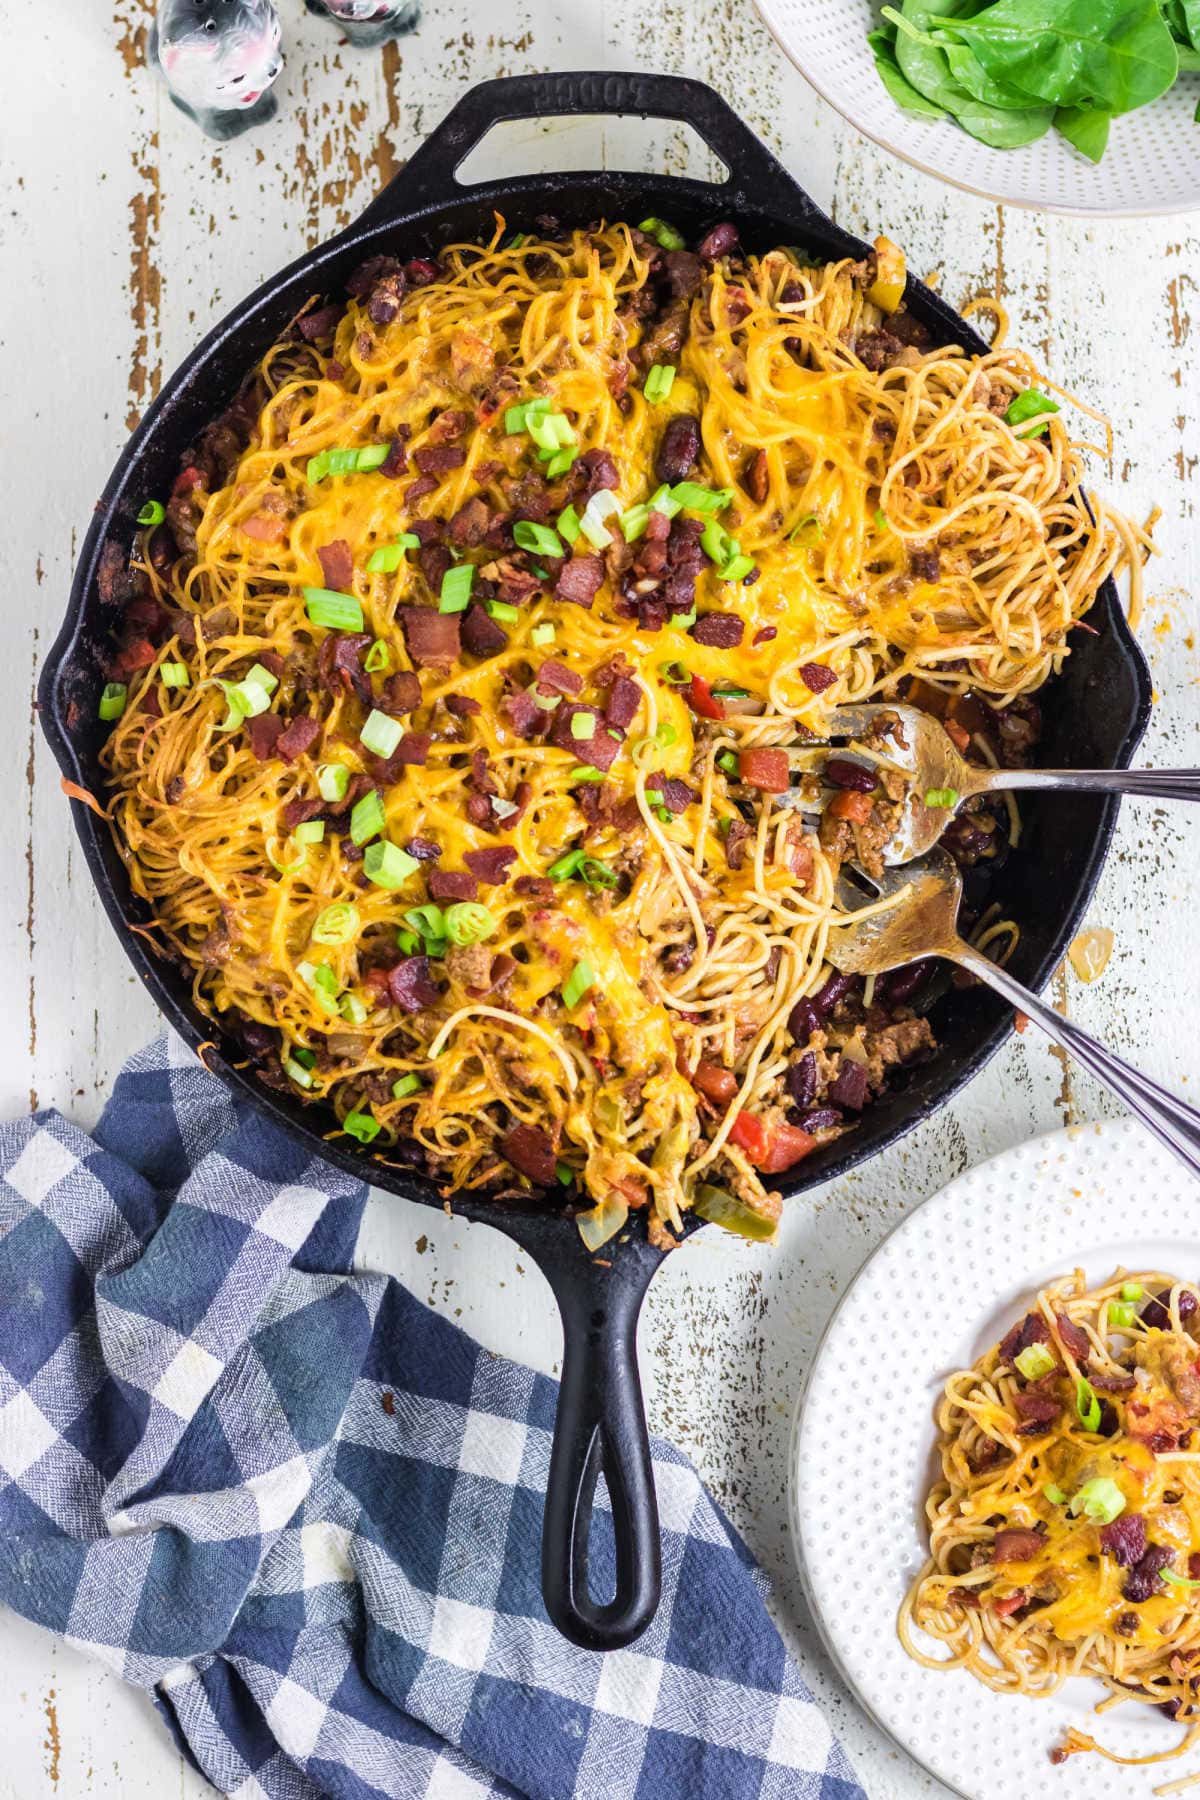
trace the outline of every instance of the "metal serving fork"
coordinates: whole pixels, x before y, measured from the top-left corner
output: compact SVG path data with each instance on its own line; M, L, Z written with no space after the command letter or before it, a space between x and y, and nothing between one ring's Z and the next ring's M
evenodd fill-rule
M895 831L882 853L887 865L901 865L931 849L947 828L961 802L983 792L1028 789L1066 789L1196 801L1200 800L1200 769L1154 770L1055 770L1039 768L995 769L970 764L964 759L938 720L912 706L868 704L839 707L831 714L831 730L835 735L856 738L866 736L875 722L884 715L899 716L904 744L885 739L886 755L911 776L912 788ZM949 805L927 805L926 794L946 794L948 789L954 795Z
M1001 994L1110 1088L1143 1123L1196 1174L1200 1174L1200 1113L1116 1056L1073 1023L1065 1019L958 934L957 919L962 887L960 872L948 853L935 849L903 869L885 869L880 880L872 883L881 899L911 889L895 908L874 914L855 925L832 929L825 955L838 970L850 974L881 974L924 957L939 956L957 963ZM837 892L842 905L852 912L870 901L842 875Z

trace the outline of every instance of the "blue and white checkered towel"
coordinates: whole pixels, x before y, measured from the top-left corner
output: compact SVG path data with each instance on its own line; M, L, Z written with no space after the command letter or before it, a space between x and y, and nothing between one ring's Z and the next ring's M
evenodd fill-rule
M217 1789L240 1800L533 1798L548 1800L863 1800L847 1761L763 1610L763 1579L679 1452L655 1443L655 1473L664 1528L664 1603L637 1647L605 1656L571 1647L549 1624L539 1596L538 1545L555 1397L552 1381L488 1354L386 1277L349 1273L366 1191L242 1106L174 1039L162 1039L126 1067L93 1137L52 1113L0 1127L0 1600L151 1690L182 1748Z

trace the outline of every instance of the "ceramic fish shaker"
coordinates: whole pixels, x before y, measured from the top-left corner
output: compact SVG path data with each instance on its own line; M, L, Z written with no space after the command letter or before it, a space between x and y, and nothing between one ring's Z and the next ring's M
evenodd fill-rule
M225 141L275 114L277 99L268 91L282 69L281 28L272 0L159 0L150 42L150 60L161 72L174 102L210 136Z
M364 47L378 44L390 38L398 37L414 30L420 18L420 0L305 0L311 12L332 20L352 43Z

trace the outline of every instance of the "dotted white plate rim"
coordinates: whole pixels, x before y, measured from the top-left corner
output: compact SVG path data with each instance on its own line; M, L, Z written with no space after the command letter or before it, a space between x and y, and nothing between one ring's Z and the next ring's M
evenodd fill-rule
M1200 1751L1174 1762L1132 1769L1085 1755L1054 1768L1047 1755L1071 1723L1127 1755L1173 1746L1179 1730L1152 1710L1131 1705L1093 1719L1101 1684L1078 1680L1043 1700L996 1694L965 1672L927 1671L904 1654L895 1631L896 1615L908 1584L926 1557L922 1507L934 1466L934 1407L946 1375L985 1350L1047 1279L1082 1265L1091 1283L1120 1263L1200 1275L1200 1189L1171 1154L1131 1119L1058 1130L1008 1150L961 1175L900 1222L860 1269L830 1318L796 1408L790 1456L789 1506L794 1548L810 1609L832 1659L865 1711L927 1771L970 1800L1144 1800L1162 1783L1200 1770Z
M978 197L1065 216L1140 217L1176 214L1200 207L1200 129L1193 120L1199 91L1196 77L1186 76L1156 102L1116 121L1103 162L1092 166L1053 131L1023 148L1001 152L981 143L949 120L925 120L906 113L893 101L878 78L865 32L879 20L873 0L755 0L757 12L780 48L818 95L877 145L924 172Z

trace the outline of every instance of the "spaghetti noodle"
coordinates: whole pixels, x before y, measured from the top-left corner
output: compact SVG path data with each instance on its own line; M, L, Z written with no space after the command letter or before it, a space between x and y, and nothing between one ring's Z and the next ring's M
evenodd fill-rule
M825 964L838 862L878 843L889 794L829 787L817 753L784 749L820 731L831 705L919 690L998 748L1032 716L1026 697L1063 663L1070 631L1134 540L1101 502L1088 518L1077 452L1024 353L934 348L902 307L903 260L883 239L870 263L807 267L790 251L742 257L731 227L718 227L693 254L657 220L553 236L450 246L433 262L369 264L345 304L317 302L268 353L230 417L214 426L183 470L162 524L149 523L114 673L130 690L107 749L117 841L170 952L192 969L196 1001L243 1035L271 1080L328 1103L361 1141L415 1143L429 1171L456 1189L573 1181L600 1206L647 1208L653 1236L668 1244L689 1205L756 1233L779 1213L762 1177L786 1170L860 1108L894 1065L933 1043L923 1019L865 1008Z
M913 1659L933 1669L964 1668L998 1692L1045 1697L1072 1675L1094 1676L1110 1691L1098 1711L1126 1699L1157 1706L1188 1727L1177 1747L1142 1757L1121 1757L1073 1729L1053 1760L1091 1749L1116 1762L1157 1762L1180 1754L1200 1738L1200 1347L1200 1290L1160 1271L1131 1275L1119 1270L1107 1283L1089 1291L1081 1270L1040 1292L1034 1309L974 1366L949 1377L938 1412L942 1477L927 1499L931 1557L907 1596L899 1620L900 1637ZM938 1640L941 1655L922 1649L919 1632Z

